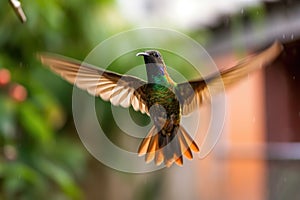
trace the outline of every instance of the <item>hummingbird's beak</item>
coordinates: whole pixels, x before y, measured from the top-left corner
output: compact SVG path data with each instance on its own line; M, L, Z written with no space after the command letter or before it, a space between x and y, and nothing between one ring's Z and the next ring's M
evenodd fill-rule
M149 56L149 54L145 52L140 52L135 55L137 56Z

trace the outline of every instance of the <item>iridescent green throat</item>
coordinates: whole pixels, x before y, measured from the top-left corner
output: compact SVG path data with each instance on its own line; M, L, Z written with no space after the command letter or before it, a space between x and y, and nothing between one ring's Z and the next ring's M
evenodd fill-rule
M169 76L164 65L163 64L153 63L150 63L146 64L146 65L148 81L149 83L153 83L162 85L167 86L172 86L173 84L173 82Z

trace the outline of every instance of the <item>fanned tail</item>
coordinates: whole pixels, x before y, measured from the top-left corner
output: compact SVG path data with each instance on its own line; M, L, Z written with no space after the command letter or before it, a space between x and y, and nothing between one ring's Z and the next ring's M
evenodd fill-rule
M194 152L199 152L199 148L196 143L182 126L177 125L173 127L173 132L169 134L162 134L162 130L158 132L155 126L151 128L147 136L143 140L140 145L138 151L139 156L145 155L145 161L148 163L154 159L155 159L156 166L164 162L167 167L170 167L174 162L181 167L183 164L183 155L189 159L193 158L192 150Z

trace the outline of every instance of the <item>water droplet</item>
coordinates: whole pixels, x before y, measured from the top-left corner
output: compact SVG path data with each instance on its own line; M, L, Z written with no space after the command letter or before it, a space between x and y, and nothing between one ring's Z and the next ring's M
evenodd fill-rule
M291 40L295 39L294 38L294 34L291 35Z

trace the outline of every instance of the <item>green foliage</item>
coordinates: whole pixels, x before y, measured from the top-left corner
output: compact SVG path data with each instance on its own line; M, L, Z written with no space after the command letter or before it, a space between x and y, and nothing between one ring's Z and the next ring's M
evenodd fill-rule
M37 1L22 1L22 5L28 20L25 24L21 23L7 1L0 1L0 69L8 69L12 80L0 86L0 199L83 199L83 193L79 185L84 173L86 161L86 155L83 145L76 140L77 134L72 124L71 101L71 86L41 66L35 55L40 51L50 51L79 58L84 56L96 43L104 39L111 29L107 28L107 33L97 25L97 16L99 11L110 5L108 1L81 1L77 0L67 1L54 0L52 1L41 0ZM15 85L20 86L23 91L16 91L16 95L24 94L24 99L14 96L13 89ZM108 25L103 24L102 28ZM97 34L98 38L94 39Z

